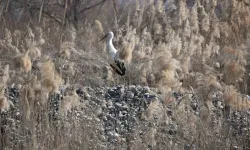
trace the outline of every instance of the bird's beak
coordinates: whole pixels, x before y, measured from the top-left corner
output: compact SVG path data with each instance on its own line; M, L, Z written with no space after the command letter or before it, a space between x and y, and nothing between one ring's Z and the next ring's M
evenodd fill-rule
M98 42L102 41L104 39L109 35L107 33L105 36L101 38Z

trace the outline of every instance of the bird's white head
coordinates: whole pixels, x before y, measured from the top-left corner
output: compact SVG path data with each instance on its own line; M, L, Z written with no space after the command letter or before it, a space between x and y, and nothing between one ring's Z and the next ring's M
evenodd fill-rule
M114 35L112 31L108 32L105 36L100 39L102 40L99 40L99 42L106 38L107 38L107 41L109 41L113 39Z
M111 30L108 34L108 41L112 39L113 39L114 35L112 31Z

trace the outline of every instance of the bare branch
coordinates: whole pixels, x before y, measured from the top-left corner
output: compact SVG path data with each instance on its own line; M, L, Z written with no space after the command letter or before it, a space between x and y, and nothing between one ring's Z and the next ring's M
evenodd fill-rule
M104 4L103 2L99 7L99 8L96 14L95 18L97 18L98 14L100 13L101 9ZM93 21L93 23L92 26L94 23Z
M115 0L111 1L113 2L113 9L114 7L116 18L117 16L117 8L116 1Z
M43 10L44 2L46 0L43 0L40 10L39 17L39 21L38 22L40 23L41 18Z
M62 25L62 23L61 19L58 18L52 14L44 10L43 9L43 13L47 15L47 16L51 18L61 25ZM32 7L29 9L40 10L40 8L36 7Z
M68 4L68 0L65 0L64 12L63 19L63 25L65 25L66 16L67 10L68 5L67 7Z
M4 6L3 4L0 10L0 22L1 20L4 8Z
M236 1L240 2L244 2L242 3L246 6L250 6L250 0L249 2L242 0L236 0Z
M58 3L45 3L44 1L44 6L58 6L63 7L65 6ZM20 0L13 0L20 3L24 3L30 6L32 6L36 5L36 4L28 2L18 1Z
M43 9L43 13L47 15L47 16L51 18L61 25L62 25L62 23L61 19L58 18L52 14L44 10ZM30 9L39 10L39 12L41 8L36 6L33 4L26 2L22 2L18 0L13 0L22 4L24 4L29 5Z
M85 8L79 11L77 14L83 13L85 11L93 8L101 4L106 2L106 0L103 0L97 3L92 5L93 6L88 6Z
M6 6L6 10L5 10L7 13L9 6L10 0L8 0Z

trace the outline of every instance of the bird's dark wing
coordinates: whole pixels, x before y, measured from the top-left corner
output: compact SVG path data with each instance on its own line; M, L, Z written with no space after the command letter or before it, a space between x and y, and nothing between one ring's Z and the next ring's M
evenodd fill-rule
M116 59L113 61L115 62L109 65L116 71L116 73L122 76L124 76L126 71L126 69L123 61L119 60L120 59Z

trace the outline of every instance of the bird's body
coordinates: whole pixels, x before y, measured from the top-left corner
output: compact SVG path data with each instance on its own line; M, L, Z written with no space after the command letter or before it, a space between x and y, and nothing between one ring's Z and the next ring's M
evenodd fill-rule
M124 63L124 61L120 59L119 59L117 50L115 49L113 45L112 40L114 36L113 32L109 32L103 39L106 37L107 37L106 50L108 54L108 61L110 65L114 70L116 73L122 76L125 75L126 69Z

